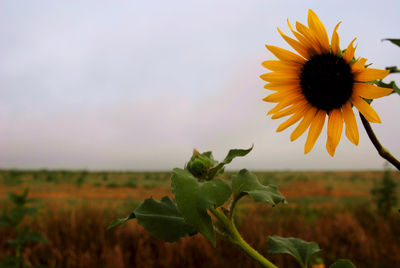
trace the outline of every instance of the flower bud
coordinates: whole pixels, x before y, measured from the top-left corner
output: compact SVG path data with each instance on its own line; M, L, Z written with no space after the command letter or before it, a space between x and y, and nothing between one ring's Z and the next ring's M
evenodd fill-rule
M206 178L209 170L213 167L216 162L212 157L211 153L206 152L206 153L201 154L195 149L194 148L193 153L193 154L190 160L187 164L186 168L192 175L201 180Z

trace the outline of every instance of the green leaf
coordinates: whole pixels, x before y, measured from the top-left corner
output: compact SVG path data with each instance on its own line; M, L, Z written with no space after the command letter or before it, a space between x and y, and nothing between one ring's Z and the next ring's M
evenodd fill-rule
M245 169L241 169L239 173L232 176L232 188L235 199L239 198L244 195L247 194L253 199L257 202L266 202L274 206L281 202L283 203L287 201L278 190L276 186L272 185L265 186L261 184L255 174L252 173Z
M387 70L390 70L390 73L399 73L400 71L397 67L398 66L392 66L384 68Z
M232 149L230 150L225 158L222 163L227 164L231 162L234 158L238 157L242 157L247 155L253 148L253 146L252 146L248 149Z
M10 212L10 216L11 215L13 220L15 224L17 224L27 215L33 215L37 212L38 208L36 207L32 207L16 206L18 207L14 207Z
M231 188L227 183L219 179L203 182L199 182L189 171L176 168L173 170L172 181L172 190L175 196L179 211L181 212L186 222L202 234L215 246L216 242L215 233L212 222L211 217L207 214L207 210L212 206L219 206L226 202L231 194Z
M391 83L386 83L380 80L380 81L375 82L377 83L375 84L381 87L388 88L389 88L393 89L396 93L400 95L400 89L396 84L394 81L389 82Z
M338 260L329 267L331 268L356 268L353 263L349 260L345 259L340 259Z
M5 215L1 216L0 217L0 226L15 226L15 224L13 220L9 216Z
M291 238L293 237L285 238L277 236L270 236L267 241L267 245L269 253L273 254L280 253L285 253L290 255L294 257L303 268L307 267L309 261L312 256L316 254L322 252L317 243L313 242L307 242L297 238Z
M213 179L215 180L205 182L200 184L200 189L199 194L200 200L206 202L199 202L199 207L202 209L207 210L213 205L218 207L224 204L229 198L232 192L230 186L226 182L219 179Z
M194 228L186 223L182 215L179 211L175 203L167 196L158 201L151 198L145 200L134 210L138 223L144 227L151 234L160 239L170 242L176 241L180 238L189 235L193 235L197 232Z
M231 163L232 160L237 157L242 157L247 155L253 148L253 146L252 146L248 149L231 149L228 153L224 160L210 170L209 175L209 180L213 178L224 166L225 165Z
M23 236L23 240L26 242L34 242L47 243L46 239L39 233L37 232L29 232Z
M23 267L26 267L25 264L23 257L17 257L10 255L1 255L2 259L0 262L0 268L11 268L18 267L22 264Z
M389 41L398 46L400 46L400 39L382 39L382 41L386 41L385 40Z
M23 243L22 239L16 238L12 239L7 240L7 243L14 246L23 245Z
M20 206L24 205L29 201L27 197L27 196L29 192L29 188L26 188L22 194L17 194L10 192L7 193L8 197L15 205Z
M112 222L107 228L108 230L112 228L116 227L122 224L131 219L132 219L136 218L135 213L131 213L128 217L117 219Z

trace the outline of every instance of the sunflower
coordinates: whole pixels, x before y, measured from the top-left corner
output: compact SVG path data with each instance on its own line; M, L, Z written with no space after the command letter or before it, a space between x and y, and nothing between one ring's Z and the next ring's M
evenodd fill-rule
M278 27L278 31L283 38L298 54L275 46L266 45L267 49L280 60L266 60L261 64L272 72L261 75L262 79L268 82L264 87L275 92L262 100L278 104L267 113L275 119L291 115L286 121L279 125L277 133L300 121L290 137L293 142L309 128L304 150L305 154L311 151L322 130L325 123L326 116L328 116L327 129L327 138L326 149L332 157L341 138L344 122L346 136L353 144L358 145L359 139L358 129L352 106L355 106L369 122L380 123L381 121L378 115L367 100L383 97L391 93L392 89L379 87L374 84L375 80L384 78L390 72L386 70L374 69L366 66L366 58L354 58L355 47L353 45L355 38L343 52L339 47L339 36L337 32L340 22L335 26L330 42L326 29L318 17L313 11L309 9L308 16L308 27L296 21L296 31L287 20L290 29L296 39L287 36Z

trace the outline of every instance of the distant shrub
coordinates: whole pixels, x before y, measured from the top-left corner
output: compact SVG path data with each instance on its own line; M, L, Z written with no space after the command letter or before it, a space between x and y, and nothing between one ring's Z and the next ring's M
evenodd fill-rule
M81 186L85 181L86 177L88 173L87 171L83 171L78 177L75 182L76 186L81 187Z
M19 185L23 182L22 181L20 177L21 173L20 171L15 170L11 170L2 174L3 176L3 183L10 186Z
M361 179L361 177L355 174L354 174L350 177L350 181L352 181L353 182Z
M134 178L129 179L126 183L125 181L125 184L122 186L126 187L135 188L137 187L136 179Z
M298 180L302 182L307 182L309 180L309 176L308 176L305 174L299 174L298 176Z
M105 186L108 188L116 188L120 186L116 183L109 183Z
M392 210L397 204L398 200L397 193L397 182L393 179L391 175L391 171L386 167L382 180L376 182L371 192L374 201L377 207L378 211L382 216L387 217L389 216Z
M151 189L156 187L159 185L157 183L153 183L149 182L151 183L145 183L144 182L143 187L147 189Z
M289 174L287 175L283 178L284 183L285 182L289 182L296 178L296 176L291 174Z
M57 178L55 173L53 172L47 172L46 177L46 181L49 182L56 183L58 182L58 178Z
M37 181L41 179L40 176L41 175L37 172L33 172L32 175L32 179L35 181Z
M60 180L62 180L65 184L65 182L69 182L73 181L74 176L74 172L72 171L63 170L59 171L58 175Z
M325 188L328 193L330 194L332 192L333 188L333 186L331 185L327 185Z

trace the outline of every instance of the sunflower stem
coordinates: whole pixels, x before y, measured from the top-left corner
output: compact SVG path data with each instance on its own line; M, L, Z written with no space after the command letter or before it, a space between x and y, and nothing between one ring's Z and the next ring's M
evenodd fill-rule
M383 147L377 138L369 123L361 113L359 113L361 120L369 138L375 147L381 157L385 159L393 165L400 171L400 161L397 160L387 149Z
M225 234L224 238L227 238L227 241L236 246L247 255L256 262L265 268L279 268L272 263L253 248L242 238L235 225L233 219L229 219L224 213L217 209L212 207L210 210L213 215L218 219L223 226Z

